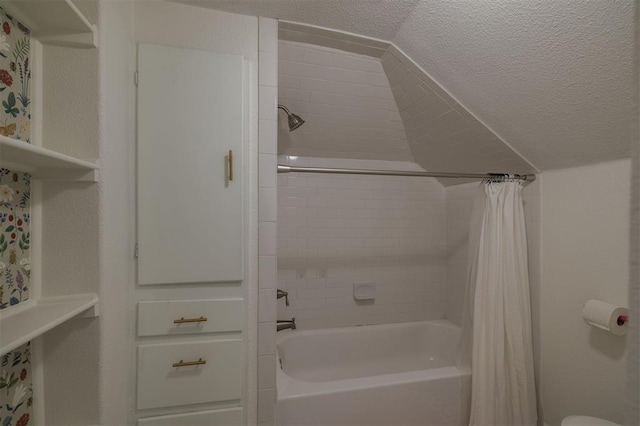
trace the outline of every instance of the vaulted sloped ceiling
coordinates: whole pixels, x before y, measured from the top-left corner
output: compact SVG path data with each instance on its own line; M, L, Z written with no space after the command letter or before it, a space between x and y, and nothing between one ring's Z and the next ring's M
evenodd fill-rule
M634 121L637 117L633 102L634 0L586 0L486 1L448 0L444 1L420 1L393 38L393 42L418 63L477 116L539 169L561 168L622 158L629 155Z
M636 117L633 96L634 0L596 1L542 0L534 2L443 0L180 0L185 3L233 12L271 17L326 27L389 41L403 52L449 95L464 106L463 118L476 118L493 131L500 155L511 155L516 152L539 170L576 166L627 157ZM450 151L450 155L472 162L474 156L488 152L463 149L470 143L461 141L459 152ZM406 113L403 119L411 143L411 131L407 128ZM412 142L415 157L420 163L420 155ZM434 152L423 152L424 158L432 158Z

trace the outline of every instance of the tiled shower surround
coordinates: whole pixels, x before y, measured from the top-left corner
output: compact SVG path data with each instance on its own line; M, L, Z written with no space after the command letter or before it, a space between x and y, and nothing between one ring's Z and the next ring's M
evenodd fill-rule
M433 178L332 175L292 173L278 176L278 287L289 292L290 306L286 307L283 299L278 300L278 319L295 317L299 328L320 328L447 318L456 323L460 323L467 277L468 235L469 219L480 182L444 187ZM529 251L531 297L535 302L539 294L539 183L527 183L523 191ZM291 161L282 156L280 162L306 166L385 169L398 170L419 170L414 163L310 158ZM376 299L372 302L356 302L353 297L353 283L375 283ZM533 310L533 321L537 324L539 313ZM534 338L539 335L534 325Z
M436 319L444 317L446 294L446 228L444 187L431 178L330 175L292 173L278 176L278 287L289 292L290 307L286 307L283 298L278 301L278 319L295 317L299 328L319 328ZM316 166L416 170L416 165L400 162L324 159L305 159L303 165ZM373 283L376 287L376 301L355 302L353 295L353 283Z

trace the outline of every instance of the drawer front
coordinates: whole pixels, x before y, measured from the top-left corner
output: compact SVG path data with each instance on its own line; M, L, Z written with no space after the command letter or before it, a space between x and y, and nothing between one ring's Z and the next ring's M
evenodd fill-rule
M237 400L241 398L242 341L237 339L169 344L151 344L138 346L138 372L137 405L138 409L145 409L219 401ZM180 362L199 362L200 365L172 366Z
M138 420L137 425L142 426L231 426L240 425L242 420L242 408L232 408L230 409L214 410L172 415L142 418Z
M146 336L189 334L198 334L214 332L241 331L243 327L243 299L212 299L210 300L178 300L156 301L144 301L138 303L138 336Z

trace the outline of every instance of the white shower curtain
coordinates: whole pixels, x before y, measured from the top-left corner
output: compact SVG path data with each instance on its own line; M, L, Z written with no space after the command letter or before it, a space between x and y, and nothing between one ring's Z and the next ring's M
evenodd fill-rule
M482 192L476 201L470 229L469 250L468 288L463 323L463 341L461 345L460 367L468 367L470 360L472 373L470 425L495 426L505 426L536 425L537 415L532 346L530 305L526 239L523 204L521 196L522 184L518 181L483 183L480 188Z

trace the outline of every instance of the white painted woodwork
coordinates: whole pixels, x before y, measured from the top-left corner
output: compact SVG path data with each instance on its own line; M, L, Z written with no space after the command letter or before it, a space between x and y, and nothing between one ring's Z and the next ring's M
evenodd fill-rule
M243 152L243 60L242 56L145 44L138 44L137 134L137 183L138 283L142 285L239 281L243 279ZM233 181L229 180L228 150L233 150Z
M77 8L71 0L0 0L0 6L6 8L7 12L13 16L30 29L32 37L44 44L81 48L97 48L97 30Z
M63 154L22 141L0 135L0 167L31 173L33 179L50 180L83 181L96 182L98 165L94 163Z
M221 401L240 400L241 393L242 342L238 339L226 340L164 344L144 344L138 346L138 370L137 409L145 409ZM196 361L200 359L207 361L204 365L181 367L172 367L172 364L181 361Z
M143 301L138 303L138 336L176 335L187 334L199 334L215 332L241 331L243 326L243 299L222 299L220 300L181 300ZM204 318L206 321L186 323L173 323L176 319Z
M242 420L242 409L238 407L229 409L213 410L171 415L142 418L138 420L138 425L143 426L174 426L178 425L183 426L229 426L240 425Z
M13 307L0 311L0 356L41 335L64 322L94 307L98 301L97 294L90 294L50 297L29 300ZM95 309L89 316L97 316Z

